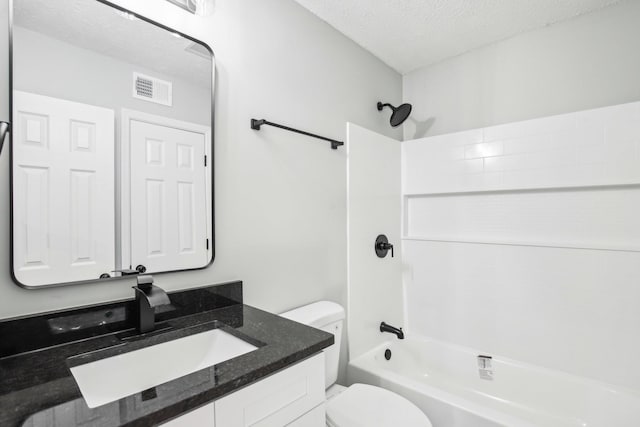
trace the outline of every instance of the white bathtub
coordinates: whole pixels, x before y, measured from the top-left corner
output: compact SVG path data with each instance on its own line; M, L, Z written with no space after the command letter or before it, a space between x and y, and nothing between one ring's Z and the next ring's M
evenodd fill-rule
M498 426L521 427L538 426L561 427L623 427L640 426L640 393L603 383L494 356L492 360L494 377L492 381L480 379L477 361L478 351L427 339L408 338L404 340L393 340L350 362L348 369L349 383L361 382L381 386L404 396L420 407L430 418L434 427L494 427ZM392 358L388 362L384 356L386 348L392 351Z

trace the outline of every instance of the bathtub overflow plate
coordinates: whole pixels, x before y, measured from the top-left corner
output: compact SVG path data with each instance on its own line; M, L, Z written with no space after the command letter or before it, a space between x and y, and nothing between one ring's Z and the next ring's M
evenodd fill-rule
M478 355L477 358L478 367L479 371L479 375L481 379L492 381L493 379L492 357L484 355Z

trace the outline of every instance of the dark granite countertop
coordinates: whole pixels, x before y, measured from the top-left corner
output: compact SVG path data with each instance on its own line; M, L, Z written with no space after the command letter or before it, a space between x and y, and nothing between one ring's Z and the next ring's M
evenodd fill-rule
M169 294L172 302L171 309L157 314L158 324L156 331L141 337L135 336L132 321L132 300L0 322L0 427L146 426L160 424L278 371L310 356L333 344L333 335L300 324L243 304L241 281ZM70 371L70 366L120 354L216 328L220 328L258 347L258 349L235 358L108 404L89 409Z

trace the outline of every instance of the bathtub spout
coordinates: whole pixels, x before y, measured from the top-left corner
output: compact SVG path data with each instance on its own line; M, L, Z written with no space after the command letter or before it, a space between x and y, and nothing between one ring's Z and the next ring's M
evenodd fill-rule
M380 325L380 332L387 332L392 333L396 335L398 339L404 339L404 333L402 329L403 328L396 328L383 322Z

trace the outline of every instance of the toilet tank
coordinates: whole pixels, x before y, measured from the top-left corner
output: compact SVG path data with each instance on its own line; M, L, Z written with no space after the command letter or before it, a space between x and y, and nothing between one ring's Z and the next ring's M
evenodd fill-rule
M345 315L343 307L336 303L328 301L320 301L285 312L279 315L286 318L333 334L336 343L322 351L325 353L325 387L327 388L336 383L338 374L339 360L342 330Z

